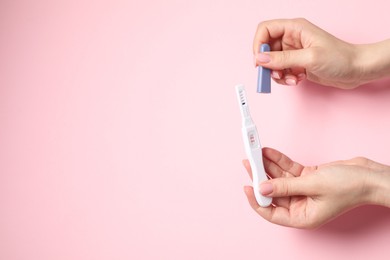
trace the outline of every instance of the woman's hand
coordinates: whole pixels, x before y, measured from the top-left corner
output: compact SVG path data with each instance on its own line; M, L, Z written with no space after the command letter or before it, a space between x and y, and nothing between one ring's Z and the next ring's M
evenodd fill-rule
M273 197L273 205L263 208L258 205L254 196L253 188L249 186L244 187L250 205L262 217L275 224L299 228L315 228L327 222L352 208L366 204L374 204L386 206L390 206L390 167L361 157L343 161L338 161L313 167L305 167L298 163L293 161L285 155L271 148L263 148L263 157L265 169L271 179L263 183L258 187L263 195ZM248 161L244 159L243 164L252 178L250 165Z
M370 81L389 75L390 71L390 40L374 44L356 45L348 43L337 38L304 19L280 19L276 20L266 21L259 24L255 36L253 46L253 52L255 56L255 64L259 65L272 69L272 76L275 81L281 84L291 85L295 85L305 78L311 81L324 85L347 89L353 88ZM263 43L269 43L272 51L267 53L259 53L259 46Z

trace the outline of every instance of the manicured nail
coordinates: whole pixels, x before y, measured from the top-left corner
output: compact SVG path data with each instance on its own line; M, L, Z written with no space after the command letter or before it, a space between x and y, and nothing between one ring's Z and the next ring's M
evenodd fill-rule
M266 195L268 195L273 192L273 187L271 183L263 183L261 184L260 185L260 193L265 196Z
M271 58L270 60L270 55L266 53L257 53L256 55L256 59L258 63L266 63L270 62Z
M271 76L276 79L281 79L281 78L280 74L276 71L272 71L272 75Z
M286 84L290 86L296 86L297 85L297 81L295 79L287 78L285 81Z

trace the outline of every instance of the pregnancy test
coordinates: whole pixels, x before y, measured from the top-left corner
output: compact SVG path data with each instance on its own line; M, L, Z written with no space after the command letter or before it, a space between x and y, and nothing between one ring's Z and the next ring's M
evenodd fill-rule
M259 138L256 126L253 121L249 112L249 108L248 104L245 90L244 85L236 85L236 92L240 108L242 120L242 133L246 154L250 163L252 171L252 175L254 191L255 196L258 203L261 207L268 207L272 202L272 198L261 195L259 191L260 183L268 179L263 165L262 154L262 149Z

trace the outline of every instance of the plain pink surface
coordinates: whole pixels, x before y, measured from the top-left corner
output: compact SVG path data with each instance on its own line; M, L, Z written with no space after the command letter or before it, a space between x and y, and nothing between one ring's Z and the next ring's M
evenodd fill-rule
M321 1L148 1L20 1L2 0L0 8L0 259L262 259L389 259L390 213L388 209L369 206L354 210L316 231L304 231L272 225L261 218L248 206L242 187L250 182L241 164L244 153L240 132L240 119L234 91L235 83L246 84L253 117L258 126L263 145L276 148L303 164L316 164L358 156L365 156L389 165L390 129L390 81L383 81L351 91L341 91L305 83L297 87L285 87L273 83L272 95L255 94L256 72L252 64L252 39L258 22L269 19L304 17L344 40L360 44L389 38L389 1Z

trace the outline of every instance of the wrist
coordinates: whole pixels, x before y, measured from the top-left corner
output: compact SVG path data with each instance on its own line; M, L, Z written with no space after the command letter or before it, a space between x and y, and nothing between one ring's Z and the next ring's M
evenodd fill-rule
M379 172L374 172L370 174L368 189L369 190L368 195L369 193L368 200L368 204L377 205L388 207L390 207L390 167L388 167L387 171Z
M390 75L390 40L380 42L371 44L362 44L354 45L354 57L352 66L359 85L367 83Z

